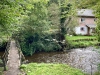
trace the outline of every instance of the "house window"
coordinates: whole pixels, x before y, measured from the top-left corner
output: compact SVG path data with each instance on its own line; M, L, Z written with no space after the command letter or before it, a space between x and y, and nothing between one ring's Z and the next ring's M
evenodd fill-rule
M79 29L82 31L84 31L84 28L82 27Z
M81 22L84 22L85 20L85 18L81 18Z

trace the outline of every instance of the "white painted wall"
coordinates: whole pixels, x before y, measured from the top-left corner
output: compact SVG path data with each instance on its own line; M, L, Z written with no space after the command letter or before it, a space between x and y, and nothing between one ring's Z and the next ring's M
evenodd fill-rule
M80 27L75 27L75 33L77 34L86 35L88 31L86 26L78 26ZM81 30L81 28L84 28L84 31Z

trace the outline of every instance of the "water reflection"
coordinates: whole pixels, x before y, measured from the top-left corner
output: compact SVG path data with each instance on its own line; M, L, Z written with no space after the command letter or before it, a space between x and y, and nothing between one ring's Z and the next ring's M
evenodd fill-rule
M96 49L92 47L87 47L89 48L84 48L74 49L70 51L72 52L45 52L37 53L30 57L26 57L27 60L28 58L29 62L33 62L42 63L40 62L49 63L60 63L67 64L73 67L80 69L84 72L91 74L97 71L97 64L100 63L100 56Z
M26 56L26 59L30 60L28 61L30 62L34 62L41 63L42 62L46 63L49 62L47 61L52 62L52 57L56 56L60 56L61 54L65 54L65 52L38 52L40 53L36 53L31 56ZM51 59L51 60L50 61L50 59Z
M0 51L0 55L1 57L4 53L4 51Z

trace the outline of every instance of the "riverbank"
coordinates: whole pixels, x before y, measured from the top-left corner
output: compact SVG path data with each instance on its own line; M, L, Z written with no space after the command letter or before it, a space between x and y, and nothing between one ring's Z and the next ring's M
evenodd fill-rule
M77 36L79 35L76 36L66 35L66 40L69 44L68 49L78 48L82 48L92 46L100 46L100 41L99 43L96 37L97 36Z
M29 63L31 64L23 65L20 67L22 71L23 71L28 75L87 75L82 72L81 71L81 70L73 68L67 65L63 64L58 64L46 63L48 64L44 63L37 63L39 64L35 63Z
M29 62L43 63L41 62L46 63L55 63L66 64L78 69L80 69L84 72L90 74L94 73L98 71L97 67L99 66L97 66L100 62L100 56L98 52L99 49L97 49L93 47L86 47L88 48L83 48L71 49L70 52L43 52L32 54L34 55L30 57L26 57L27 60L28 58Z
M86 47L88 48L83 48L71 49L70 52L61 52L63 51L57 52L42 52L36 53L31 56L27 56L26 59L28 59L30 63L47 63L45 64L49 63L53 64L53 63L55 64L56 63L70 65L70 66L81 70L82 72L90 74L93 74L98 71L97 67L98 69L98 65L100 62L100 53L99 55L100 49L96 49L95 47ZM2 55L3 53L4 52L0 53ZM99 75L100 73L98 74L95 75Z

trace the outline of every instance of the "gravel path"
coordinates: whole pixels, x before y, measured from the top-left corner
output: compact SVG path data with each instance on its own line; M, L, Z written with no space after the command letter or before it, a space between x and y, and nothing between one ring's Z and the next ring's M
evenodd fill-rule
M9 53L7 65L8 70L4 72L4 75L19 75L20 74L20 70L19 69L20 63L18 51L16 47L15 41L13 40L12 42L11 40Z

